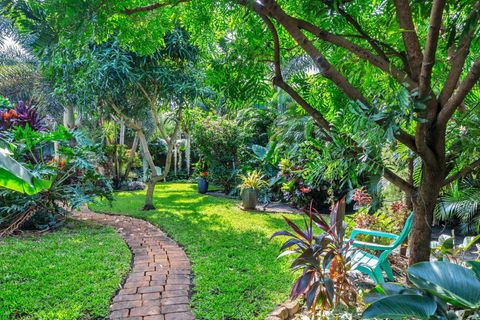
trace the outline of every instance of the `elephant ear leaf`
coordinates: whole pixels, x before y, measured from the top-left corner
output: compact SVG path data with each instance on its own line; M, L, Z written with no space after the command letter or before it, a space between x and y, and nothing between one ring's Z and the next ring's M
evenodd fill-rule
M436 311L437 305L434 299L428 296L414 295L405 295L399 294L385 297L385 298L378 300L367 307L362 316L363 318L392 319L403 319L406 317L414 317L418 319L429 319Z
M425 290L446 302L454 306L464 308L480 308L480 281L476 276L475 272L467 268L449 262L439 261L434 262L424 262L413 265L407 271L409 279L417 288Z

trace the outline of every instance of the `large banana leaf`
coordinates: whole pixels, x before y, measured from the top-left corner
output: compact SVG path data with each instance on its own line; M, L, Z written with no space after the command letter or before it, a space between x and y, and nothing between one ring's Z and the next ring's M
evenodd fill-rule
M435 262L424 262L413 265L407 271L410 280L416 287L427 291L454 306L465 308L480 308L480 282L477 278L475 272L470 269L449 262L439 261Z
M34 177L29 170L9 156L8 151L0 148L0 187L6 188L26 194L30 195L35 194L43 190L50 188L52 182L48 180L45 180Z
M406 317L414 317L418 319L429 319L436 311L437 305L433 298L419 295L407 295L400 294L396 295L391 295L377 301L369 306L364 312L362 316L363 318L392 319L403 319Z

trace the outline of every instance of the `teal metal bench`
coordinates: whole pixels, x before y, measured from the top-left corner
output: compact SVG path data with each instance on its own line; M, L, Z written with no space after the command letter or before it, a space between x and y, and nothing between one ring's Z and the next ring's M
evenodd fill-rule
M412 226L413 212L407 219L404 227L402 231L399 235L378 231L363 229L354 229L350 236L350 241L354 240L351 246L355 247L352 250L352 269L361 271L361 272L370 276L376 284L383 283L385 282L383 272L385 272L389 281L394 281L393 272L388 260L388 256L392 251L403 243L406 239L411 230ZM354 239L358 235L368 235L392 239L392 243L389 245L384 245L359 241ZM381 251L381 253L378 257L374 255L358 249L368 249L377 251Z

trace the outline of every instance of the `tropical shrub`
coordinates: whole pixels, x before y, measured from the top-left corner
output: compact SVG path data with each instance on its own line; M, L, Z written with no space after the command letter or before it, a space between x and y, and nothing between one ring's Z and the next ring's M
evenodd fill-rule
M44 129L44 120L39 114L36 108L33 105L32 107L31 100L27 106L23 101L19 101L17 105L14 109L10 109L0 110L0 131L9 129L14 126L19 126L24 127L27 125L31 128L38 131Z
M371 214L371 208L372 198L367 192L365 187L356 189L352 197L352 201L355 203L355 207L359 210L351 216L348 220L347 235L355 228L374 230L390 233L399 233L403 228L405 222L408 215L406 206L401 202L393 202L388 210L380 210ZM370 235L363 234L357 236L357 240L372 243L387 244L391 244L391 239L381 237L377 237Z
M212 116L210 117L201 119L194 124L192 133L193 143L203 160L208 166L209 181L222 187L225 193L229 193L237 183L237 177L239 166L239 162L237 153L241 147L241 142L239 130L234 121L229 120L223 117L216 117Z
M470 268L443 261L424 262L413 265L407 271L408 278L413 287L407 287L396 284L388 283L376 288L375 292L365 299L371 303L363 313L363 318L376 318L380 319L391 318L444 319L476 319L480 310L480 261L468 261Z
M69 208L78 208L83 204L94 201L99 197L104 197L111 199L112 190L108 181L96 172L102 154L100 149L89 141L79 132L72 132L61 126L57 130L45 131L37 131L32 129L27 122L24 127L15 124L7 131L3 133L11 147L12 157L26 167L36 179L43 181L48 180L48 186L44 186L42 191L28 194L24 194L6 189L0 189L0 228L3 235L10 233L23 225L25 227L45 229L54 227L60 223L68 212ZM54 142L58 145L58 149L54 149Z
M330 215L330 224L311 206L304 219L305 229L296 224L286 217L283 217L292 230L290 231L285 230L274 233L272 237L283 236L291 237L280 247L281 253L278 257L294 254L295 258L290 267L292 271L301 271L300 276L295 282L291 292L291 298L295 299L301 295L305 295L306 306L311 312L315 312L317 305L322 310L333 308L339 305L355 306L358 294L348 275L351 265L350 255L352 241L344 241L346 226L343 220L345 212L345 200L343 197L334 207ZM322 232L316 236L315 232L317 227Z
M304 163L292 160L291 158L285 157L280 160L279 165L279 174L283 199L298 208L306 208L311 203L315 209L323 212L327 212L328 208L335 200L339 193L332 186L329 182L323 180L311 181L310 182L306 180L308 173L305 169Z

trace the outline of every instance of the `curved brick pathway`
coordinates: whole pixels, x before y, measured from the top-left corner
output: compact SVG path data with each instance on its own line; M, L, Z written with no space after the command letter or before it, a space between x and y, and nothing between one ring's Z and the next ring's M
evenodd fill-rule
M191 270L189 261L182 248L169 238L159 229L146 221L124 216L99 214L91 212L86 207L74 214L75 218L112 226L122 235L133 254L133 262L132 269L121 288L113 299L110 308L110 319L151 320L189 320L194 319L189 303L189 295L191 287Z

